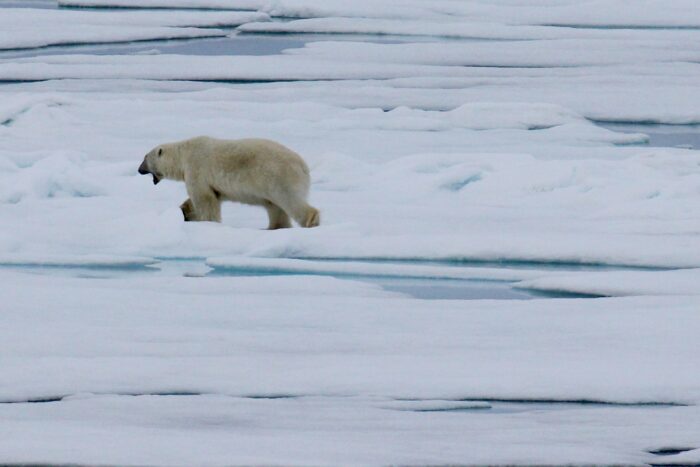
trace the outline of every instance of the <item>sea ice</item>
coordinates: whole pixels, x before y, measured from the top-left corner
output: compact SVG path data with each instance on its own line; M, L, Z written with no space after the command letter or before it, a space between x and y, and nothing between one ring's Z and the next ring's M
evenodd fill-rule
M69 45L53 51L61 55L15 57L0 51L0 366L0 463L163 465L296 464L300 465L475 464L647 464L697 461L700 378L697 368L700 247L700 150L648 146L643 125L699 123L700 11L693 1L642 0L633 10L622 0L520 2L243 0L61 0L61 5L106 8L39 10L0 8L0 48L50 45L214 36L265 38L264 32L324 32L301 36L293 48L266 56L154 54L88 55ZM145 152L156 145L203 134L225 138L266 137L299 151L312 169L311 201L323 211L320 228L264 231L264 210L226 203L221 224L184 222L178 205L188 197L183 183L165 182L156 186L136 172ZM510 301L416 299L382 289L366 276L500 281L523 289L607 297ZM383 42L336 40L335 33L382 34ZM635 122L632 133L602 127L599 122ZM272 275L238 276L263 271Z

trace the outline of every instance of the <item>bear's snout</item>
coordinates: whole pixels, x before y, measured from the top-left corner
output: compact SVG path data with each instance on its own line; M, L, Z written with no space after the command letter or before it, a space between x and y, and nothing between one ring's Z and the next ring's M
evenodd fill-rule
M149 169L146 158L139 167L138 172L139 174L144 175L151 174L153 179L153 184L155 185L159 183L162 177L162 175L158 174L155 173L157 172L153 172Z
M150 172L148 169L147 163L145 159L144 160L140 166L139 165L138 172L139 174L144 175L149 174Z

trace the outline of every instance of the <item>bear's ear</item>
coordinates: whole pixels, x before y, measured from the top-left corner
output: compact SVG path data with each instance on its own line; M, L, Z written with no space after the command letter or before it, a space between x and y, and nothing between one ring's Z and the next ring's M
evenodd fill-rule
M157 155L160 157L162 154L163 150L164 149L160 148L159 147Z

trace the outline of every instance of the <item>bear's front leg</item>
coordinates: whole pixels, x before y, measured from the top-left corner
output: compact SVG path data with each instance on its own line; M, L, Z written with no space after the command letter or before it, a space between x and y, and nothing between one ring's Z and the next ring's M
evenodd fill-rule
M219 194L215 191L202 179L201 174L196 173L186 173L185 178L185 182L191 208L190 213L190 219L185 220L200 221L221 222L221 200Z
M193 215L191 220L196 221L200 221L221 222L221 201L214 192L208 191L195 193L191 197L191 204L193 208Z
M196 220L195 217L194 207L191 200L189 198L183 202L180 207L184 217L184 221L192 221Z

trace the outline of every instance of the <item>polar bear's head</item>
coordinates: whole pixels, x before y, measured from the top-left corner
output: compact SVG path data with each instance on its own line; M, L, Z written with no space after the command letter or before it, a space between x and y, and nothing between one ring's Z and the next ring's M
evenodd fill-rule
M152 174L153 184L158 184L162 178L179 179L177 174L182 171L178 169L179 165L177 158L177 151L173 144L164 144L156 147L146 154L143 161L138 170L138 173L144 175Z

